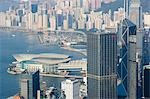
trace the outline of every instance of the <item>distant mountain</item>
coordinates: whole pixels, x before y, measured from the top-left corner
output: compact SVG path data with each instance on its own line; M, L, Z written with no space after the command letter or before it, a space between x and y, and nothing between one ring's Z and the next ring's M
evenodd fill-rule
M112 11L119 9L117 8L119 7L123 7L124 0L117 0L113 2L108 4L102 3L102 8L99 10L105 11L103 12L110 10L108 9L112 9ZM15 1L20 1L18 0L0 0L0 9L1 11L3 7L4 10L9 8L10 5L13 5L17 2ZM141 3L143 7L143 11L146 12L150 12L150 7L149 3L150 5L150 0L141 0ZM108 0L106 1L111 1L109 0Z
M123 2L124 4L124 0L115 0L117 1L107 4L102 3L102 7L103 8L99 9L105 12L109 10L110 9L112 9L112 11L117 10L119 6L120 7L123 7L124 6ZM150 0L141 0L141 4L143 7L143 12L150 12L150 7L149 3L150 5Z

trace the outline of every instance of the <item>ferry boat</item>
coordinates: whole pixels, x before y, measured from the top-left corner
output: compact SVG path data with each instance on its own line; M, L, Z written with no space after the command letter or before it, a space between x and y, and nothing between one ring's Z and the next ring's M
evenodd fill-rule
M12 37L15 37L17 35L13 34L12 33Z

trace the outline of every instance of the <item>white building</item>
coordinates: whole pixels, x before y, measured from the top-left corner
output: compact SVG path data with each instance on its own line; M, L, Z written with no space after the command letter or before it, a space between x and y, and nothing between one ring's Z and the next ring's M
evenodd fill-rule
M38 17L38 29L42 29L43 27L43 18L42 14L39 14Z
M66 96L66 99L80 99L79 95L80 87L79 86L80 84L78 80L72 80L68 79L62 82L61 83L61 90L63 90Z
M89 0L83 0L83 6L84 12L89 12L90 4Z
M50 29L54 31L55 29L56 31L56 18L57 17L54 16L50 17Z
M68 20L63 20L63 29L66 30L68 29Z
M44 14L43 17L43 29L47 29L48 27L48 18L47 14Z
M5 22L6 24L6 14L4 12L0 12L0 26L6 26Z
M145 15L144 13L144 26L149 27L150 27L150 13L146 13Z

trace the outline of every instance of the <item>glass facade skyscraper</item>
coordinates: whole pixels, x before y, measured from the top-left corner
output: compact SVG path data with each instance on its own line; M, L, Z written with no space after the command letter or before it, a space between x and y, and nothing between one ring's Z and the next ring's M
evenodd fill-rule
M87 45L88 45L87 52L87 59L88 65L87 69L88 81L88 99L117 99L117 93L116 89L117 85L116 65L117 57L117 37L115 33L108 33L101 32L97 33L90 33L88 34Z
M143 65L148 65L150 61L150 49L149 51L150 47L150 38L149 34L150 36L150 31L148 30L149 31L145 31L143 38L143 46L142 59L142 65L145 66Z
M144 83L144 87L143 85L144 89L144 96L145 98L143 99L150 99L150 65L148 65L144 67L144 74L143 72L144 76L143 74L144 78L143 81Z
M39 71L31 73L29 73L21 74L20 84L21 92L21 96L22 96L26 99L37 99L37 91L40 90L40 80L38 79L40 79L39 75Z
M118 77L120 80L120 82L118 86L122 88L118 88L123 90L118 90L118 96L122 98L123 97L129 97L129 99L136 99L136 90L137 76L136 78L137 73L136 58L136 29L137 31L136 25L131 22L130 20L126 19L125 18L119 27L118 36L119 54L120 52L119 58L118 73Z
M36 13L38 10L38 4L31 4L31 11L32 13Z

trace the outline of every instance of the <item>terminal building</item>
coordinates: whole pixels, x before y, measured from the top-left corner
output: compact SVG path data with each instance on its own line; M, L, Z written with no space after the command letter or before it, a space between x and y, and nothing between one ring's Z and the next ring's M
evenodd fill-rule
M85 60L71 60L71 56L62 54L48 53L42 53L40 54L17 54L13 55L14 57L17 61L16 67L19 68L20 68L21 71L23 71L27 70L29 72L35 72L39 70L41 74L42 73L47 73L45 74L49 73L56 74L61 74L66 75L63 73L66 73L70 75L76 75L80 76L83 74L81 73L86 73L87 67L87 61Z

